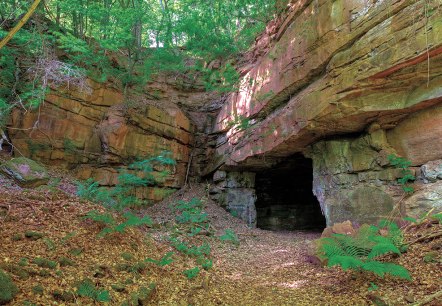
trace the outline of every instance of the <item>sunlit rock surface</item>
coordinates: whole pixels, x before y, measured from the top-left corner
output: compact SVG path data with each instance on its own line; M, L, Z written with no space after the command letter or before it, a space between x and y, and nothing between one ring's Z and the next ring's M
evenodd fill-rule
M100 84L90 81L91 93L83 93L73 88L68 91L52 90L38 110L25 112L19 109L14 109L8 131L17 152L29 157L51 165L58 165L70 169L81 179L94 178L104 185L114 185L117 181L118 169L137 158L151 157L160 154L164 151L169 151L177 162L171 173L163 183L158 186L137 190L137 195L156 202L183 185L192 142L194 128L190 120L175 104L179 100L184 103L203 96L200 92L190 93L182 92L171 84L160 82L149 84L146 92L156 92L155 98L144 95L142 100L131 97L125 99L120 91L107 84Z
M218 115L214 130L219 135L212 161L206 168L205 174L216 169L258 171L282 162L291 155L300 152L313 159L314 176L313 190L321 205L329 225L349 219L359 222L371 222L388 215L403 193L397 181L401 174L388 163L387 156L394 153L412 161L412 166L417 167L442 158L442 10L438 1L378 1L332 0L312 1L304 0L293 3L285 18L272 22L249 53L243 66L240 90L230 96ZM421 199L433 199L435 195L431 194ZM426 182L418 172L418 181Z

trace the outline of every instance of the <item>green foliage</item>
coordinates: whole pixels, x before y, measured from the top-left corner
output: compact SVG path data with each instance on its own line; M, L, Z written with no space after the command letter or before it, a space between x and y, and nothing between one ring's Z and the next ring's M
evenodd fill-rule
M54 261L49 260L45 258L39 257L37 257L32 260L33 265L34 264L35 264L40 267L45 268L54 269L57 267L57 263Z
M0 304L5 304L11 301L18 292L18 288L12 280L10 276L0 269Z
M54 251L56 248L55 242L48 238L43 238L43 242L44 242L48 251Z
M25 257L22 257L18 263L18 265L23 267L28 265L29 263L29 259Z
M435 214L431 216L433 218L437 220L438 220L439 223L442 224L442 213L437 213L439 214Z
M26 231L25 233L25 237L31 240L36 240L40 239L44 237L44 234L42 233L31 231Z
M135 259L134 255L130 253L125 252L124 251L121 255L122 258L127 261L131 261Z
M57 260L60 266L60 267L73 266L75 265L74 261L73 261L70 259L66 257L63 256L57 259Z
M174 260L173 261L172 256L175 254L172 252L167 252L160 260L150 259L152 258L147 258L146 261L149 262L153 263L161 267L171 264Z
M173 208L177 213L176 220L181 228L184 228L187 237L193 237L199 234L204 230L207 232L210 226L208 216L203 210L204 208L204 202L197 198L193 198L189 201L179 201ZM170 240L171 244L177 251L187 255L196 259L197 264L206 270L212 268L214 262L210 259L211 247L208 242L203 242L199 245L194 245L186 242L182 239L175 237L171 237ZM198 272L199 274L199 267Z
M193 198L190 202L183 201L179 201L177 206L174 208L181 213L176 217L176 221L179 223L195 224L199 224L206 223L208 219L207 213L203 212L203 208L204 204L201 200L197 198Z
M206 242L199 246L191 245L193 246L191 246L184 242L178 239L172 237L171 242L172 246L178 251L192 257L210 256L211 249L210 245Z
M66 152L73 154L77 151L77 148L74 142L71 140L67 138L66 137L63 141L63 147Z
M438 262L438 261L442 262L442 260L438 260L438 256L439 258L440 256L439 252L435 251L431 251L427 253L426 253L423 258L424 262L429 263Z
M130 306L145 305L150 299L156 288L156 284L155 283L151 283L148 287L143 286L139 288L139 290L130 294L130 298L124 302L123 301L122 306Z
M12 241L19 241L23 239L23 235L21 233L18 233L14 234L11 238Z
M188 279L192 279L198 276L200 272L199 266L194 268L183 271L183 273Z
M63 243L63 245L67 243L67 241L68 241L72 238L78 233L75 232L71 232L67 234L63 237L62 236L61 243L62 245Z
M37 295L43 295L44 291L44 289L42 285L39 284L37 285L32 288L32 292Z
M205 270L210 270L213 266L213 260L200 256L199 258L198 256L197 263Z
M83 252L84 250L81 248L72 248L74 249L70 249L69 252L72 255L76 256L80 256Z
M381 277L388 274L401 278L411 280L409 272L403 267L392 263L377 261L376 258L383 255L392 253L400 256L403 243L403 234L395 223L386 221L381 221L378 226L362 226L356 235L352 236L340 234L334 234L329 238L320 238L319 244L318 254L320 258L328 260L328 267L337 265L341 266L343 270L353 269L352 270L372 272Z
M155 172L155 167L164 168L176 165L175 160L170 157L170 152L165 152L155 157L135 161L129 164L127 169L120 169L118 177L118 182L116 186L111 188L100 187L99 183L90 178L84 182L77 182L77 195L83 199L102 204L106 207L118 210L122 210L125 208L142 205L141 203L134 195L136 188L156 185L160 183L169 175L169 171L165 170L160 172Z
M78 284L77 289L77 294L80 296L84 297L88 297L98 302L110 302L111 300L110 294L107 290L103 290L97 289L92 281L88 279L85 279Z
M375 283L371 282L370 283L370 287L368 289L369 292L375 291L379 289L379 288Z
M414 192L414 188L408 184L410 181L414 181L416 179L412 172L409 168L412 164L409 160L392 154L388 156L388 159L391 165L401 170L402 177L398 179L398 183L402 186L402 188L406 194Z
M91 211L89 211L83 218L83 219L87 219L92 221L104 224L106 226L113 226L116 222L113 216L109 213L101 213L95 210Z
M137 227L145 225L151 226L152 220L147 216L139 217L129 212L123 214L123 216L126 220L124 222L120 223L117 222L110 213L100 213L94 210L89 212L82 218L88 220L100 223L104 227L98 235L99 237L103 237L108 234L117 233L125 233L126 228L133 227Z
M233 128L239 131L241 131L245 130L251 125L251 121L250 118L240 115L234 114L234 119L231 121L227 122L227 127L229 128Z
M226 229L223 235L222 235L218 238L222 241L225 241L230 242L236 245L240 244L239 243L239 239L235 232L234 231L230 229Z

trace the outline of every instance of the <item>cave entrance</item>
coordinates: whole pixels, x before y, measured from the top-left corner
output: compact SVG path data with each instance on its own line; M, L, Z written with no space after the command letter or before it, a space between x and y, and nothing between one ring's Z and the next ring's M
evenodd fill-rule
M312 192L313 172L312 160L304 157L300 153L285 160L272 168L257 173L256 176L255 186L257 198L256 202L257 216L257 227L262 229L283 231L284 230L307 230L322 231L326 226L326 221L321 211L320 204Z

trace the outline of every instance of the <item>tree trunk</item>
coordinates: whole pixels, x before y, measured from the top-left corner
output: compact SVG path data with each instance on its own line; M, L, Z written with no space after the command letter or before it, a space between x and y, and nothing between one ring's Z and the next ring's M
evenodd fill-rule
M35 11L40 3L42 1L40 0L35 0L31 6L28 11L21 19L13 29L4 37L0 43L0 49L2 49L13 37L28 20Z

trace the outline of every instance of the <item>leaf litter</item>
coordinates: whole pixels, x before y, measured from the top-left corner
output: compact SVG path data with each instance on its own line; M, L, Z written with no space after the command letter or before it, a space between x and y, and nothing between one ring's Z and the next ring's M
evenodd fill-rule
M102 229L99 224L82 219L91 210L106 212L101 206L78 199L74 194L75 189L69 180L63 179L57 188L24 189L0 176L0 242L0 267L9 273L20 290L11 305L98 305L91 299L77 294L78 283L90 279L97 289L110 291L111 300L107 305L120 305L131 298L144 287L155 286L148 298L137 301L141 305L368 305L384 303L388 305L406 305L442 290L441 247L442 241L441 236L413 243L405 254L395 260L411 272L414 281L410 282L388 277L381 279L368 274L361 274L323 267L309 259L312 241L320 237L320 233L306 232L275 232L248 228L245 223L231 215L208 198L203 184L179 191L162 202L140 211L138 215L149 215L155 223L150 227L128 229L125 233L114 233L102 238L96 236ZM209 232L186 238L196 244L206 242L210 243L213 268L207 271L203 269L190 280L182 272L195 269L195 259L176 251L169 242L169 237L177 228L173 206L180 200L190 201L194 197L204 200L204 210L208 215L210 225ZM406 232L406 237L410 242L441 230L441 225L432 223L424 226L412 228ZM239 245L218 239L228 228L239 237ZM35 258L41 258L56 263L54 268L44 268L35 264ZM30 239L24 235L28 232L41 233L41 239ZM157 264L166 254L174 261L164 265ZM442 305L440 300L434 299L425 305Z

